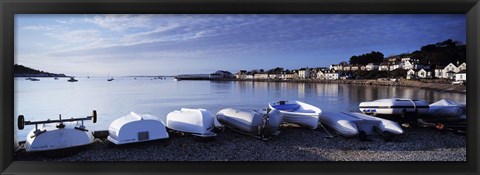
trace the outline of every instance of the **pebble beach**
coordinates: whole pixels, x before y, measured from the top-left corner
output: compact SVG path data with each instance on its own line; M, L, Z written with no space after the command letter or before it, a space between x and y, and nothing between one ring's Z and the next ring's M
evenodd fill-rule
M411 127L404 128L404 134L396 137L390 141L386 141L379 135L368 136L369 141L361 141L357 138L347 138L331 133L335 137L329 138L327 132L320 127L315 130L303 128L293 124L282 124L281 133L271 139L266 141L226 129L211 140L199 140L190 135L186 135L179 133L170 133L170 138L162 140L118 146L113 145L104 139L96 139L94 143L68 156L55 157L28 153L20 151L16 153L14 159L18 161L466 161L466 136L461 134L448 131L439 131L433 128Z

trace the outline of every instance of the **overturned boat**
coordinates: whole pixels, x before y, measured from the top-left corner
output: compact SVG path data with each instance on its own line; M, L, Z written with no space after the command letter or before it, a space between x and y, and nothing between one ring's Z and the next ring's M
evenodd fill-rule
M327 112L325 111L320 114L320 122L326 126L334 130L339 134L345 137L350 137L357 136L364 137L367 135L374 135L376 132L383 136L388 137L391 135L396 135L403 134L403 129L396 122L355 112Z
M403 99L399 98L392 98L390 99L382 99L376 100L369 102L362 102L359 104L359 108L362 113L377 115L375 114L388 115L403 115L407 113L423 114L427 113L429 109L429 105L426 101L422 100Z
M265 113L259 112L255 110L244 110L232 108L227 108L219 111L216 115L217 120L224 126L232 129L238 132L267 139L272 135L277 135L279 132L279 128L283 121L283 120L278 110L269 110Z
M119 118L115 120L110 124L109 131L109 135L107 138L109 141L117 145L149 141L168 138L169 136L166 130L164 123L156 118L155 116L146 114L141 115L131 112L129 114Z
M419 117L418 121L425 126L434 126L439 129L452 128L452 127L461 128L466 128L467 123L466 122L466 104L461 104L455 101L446 99L442 99L429 105L429 109L426 115Z
M208 111L204 109L197 109L181 108L181 110L177 110L169 113L166 118L166 127L173 130L183 132L190 133L195 136L204 137L212 137L218 135L212 131L215 127L214 122L214 118L213 114Z
M83 118L74 118L62 119L60 114L58 120L50 120L50 119L42 121L26 121L23 115L18 116L18 129L23 130L25 125L35 125L35 128L31 130L28 134L25 142L24 147L27 152L36 152L45 151L62 150L84 146L88 145L92 143L94 138L84 125L84 120L93 120L93 123L96 123L96 119L97 117L95 109L92 116L88 116Z
M320 115L321 111L319 108L309 104L303 102L297 101L278 101L276 102L271 102L269 103L269 107L272 111L274 109L279 111L283 118L285 122L288 122L298 124L305 126L306 126L312 129L316 129L318 127L319 117L319 113Z

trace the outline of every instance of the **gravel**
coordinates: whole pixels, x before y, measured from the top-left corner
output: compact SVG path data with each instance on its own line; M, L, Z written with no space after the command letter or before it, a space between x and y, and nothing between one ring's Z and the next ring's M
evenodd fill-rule
M369 141L361 141L356 138L347 138L337 135L330 139L322 127L315 130L306 129L292 124L284 124L281 129L281 133L272 139L265 141L226 129L211 141L202 141L194 140L192 136L175 133L170 133L170 139L118 146L113 145L107 141L98 139L91 145L75 152L69 152L69 155L53 156L49 153L43 154L35 154L23 152L19 152L15 155L14 160L39 161L466 161L466 136L451 132L439 131L433 128L420 128L414 127L404 128L405 134L396 137L391 141L385 141L378 135L369 136Z

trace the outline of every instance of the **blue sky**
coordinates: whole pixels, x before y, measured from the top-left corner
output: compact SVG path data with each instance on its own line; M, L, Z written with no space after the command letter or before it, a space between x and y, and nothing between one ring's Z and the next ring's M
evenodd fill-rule
M22 15L15 16L15 63L51 72L77 76L138 75L174 75L178 73L210 73L220 69L230 71L234 73L241 69L270 69L278 66L290 69L296 69L304 67L324 67L344 61L348 61L351 56L379 50L387 56L414 51L424 45L451 39L465 43L466 37L466 25L465 16L461 14L424 15L352 14L268 15L243 15L239 14L221 15L196 14L192 15L83 15L79 14L73 15Z

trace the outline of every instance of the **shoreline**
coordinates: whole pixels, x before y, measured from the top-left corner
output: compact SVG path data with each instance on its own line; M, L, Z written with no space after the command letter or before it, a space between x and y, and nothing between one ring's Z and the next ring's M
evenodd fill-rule
M413 80L399 79L398 81L382 80L368 79L370 80L326 80L306 79L302 80L302 79L291 80L271 79L207 79L201 78L203 79L181 79L181 81L200 81L204 80L215 81L236 81L259 82L276 82L299 83L311 83L334 84L352 84L356 85L377 86L386 86L407 87L422 88L420 89L434 90L442 92L446 92L461 93L466 94L466 85L453 85L448 82L444 80L436 79L438 80L433 80L417 81Z

